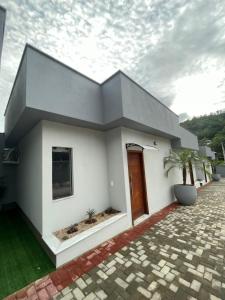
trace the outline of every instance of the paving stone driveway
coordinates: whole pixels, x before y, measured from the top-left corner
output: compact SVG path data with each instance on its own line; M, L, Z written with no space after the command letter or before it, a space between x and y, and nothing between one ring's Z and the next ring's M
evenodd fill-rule
M179 207L171 214L148 230L143 235L120 250L89 272L78 279L71 285L63 290L54 298L63 300L76 299L83 299L87 300L98 299L171 299L185 300L197 299L208 300L225 299L225 267L224 263L225 251L225 180L218 183L213 183L200 191L196 205L191 207Z

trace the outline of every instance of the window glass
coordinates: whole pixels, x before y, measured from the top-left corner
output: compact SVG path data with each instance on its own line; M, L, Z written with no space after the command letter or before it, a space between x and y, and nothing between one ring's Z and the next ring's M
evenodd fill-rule
M70 148L54 147L52 149L52 183L53 195L53 199L56 199L66 197L72 195L73 191L72 190L72 149Z

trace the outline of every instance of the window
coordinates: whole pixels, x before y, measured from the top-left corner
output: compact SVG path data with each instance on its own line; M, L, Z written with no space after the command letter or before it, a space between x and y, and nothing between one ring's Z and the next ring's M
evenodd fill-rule
M72 183L72 149L70 148L54 147L52 149L52 183L53 195L53 199L56 199L65 197L69 196L73 194Z

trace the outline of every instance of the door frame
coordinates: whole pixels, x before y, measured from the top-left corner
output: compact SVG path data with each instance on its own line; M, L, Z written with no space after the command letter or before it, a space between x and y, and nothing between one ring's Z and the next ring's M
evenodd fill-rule
M138 153L140 154L141 162L141 171L143 175L143 179L144 197L144 206L145 214L149 214L148 196L147 193L146 178L145 171L144 158L143 151L141 150L131 150L127 149L127 155L128 173L129 186L130 192L130 201L131 213L132 223L134 226L134 221L132 213L132 191L130 179L129 168L129 153Z

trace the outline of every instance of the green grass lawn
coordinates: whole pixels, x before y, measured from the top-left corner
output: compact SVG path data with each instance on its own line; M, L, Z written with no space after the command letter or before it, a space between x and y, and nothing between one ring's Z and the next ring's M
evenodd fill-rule
M22 218L16 210L12 210L10 211L0 213L0 299L20 289L39 278L47 274L55 269L53 264L48 257Z

